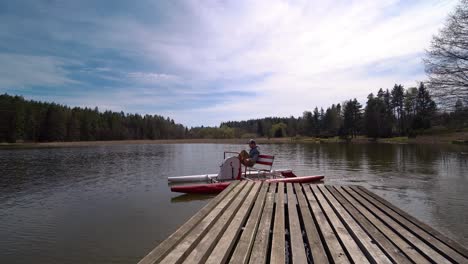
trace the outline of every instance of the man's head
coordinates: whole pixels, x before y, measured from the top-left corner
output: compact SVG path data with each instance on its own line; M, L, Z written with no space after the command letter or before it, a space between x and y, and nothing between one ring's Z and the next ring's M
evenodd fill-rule
M251 140L250 138L249 143L250 148L254 148L256 146L256 142L252 139Z

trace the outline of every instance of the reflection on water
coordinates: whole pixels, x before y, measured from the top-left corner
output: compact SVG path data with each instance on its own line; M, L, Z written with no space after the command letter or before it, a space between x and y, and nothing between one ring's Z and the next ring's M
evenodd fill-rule
M167 176L216 173L224 151L238 151L247 146L241 145L201 144L174 144L170 145L128 145L46 149L0 150L0 249L0 263L48 262L112 262L121 263L136 262L210 200L213 196L196 196L171 193L167 185ZM261 152L275 155L275 168L292 168L299 175L325 174L327 184L354 184L367 187L399 207L460 242L468 245L468 154L468 149L463 146L398 145L376 144L278 144L261 146Z

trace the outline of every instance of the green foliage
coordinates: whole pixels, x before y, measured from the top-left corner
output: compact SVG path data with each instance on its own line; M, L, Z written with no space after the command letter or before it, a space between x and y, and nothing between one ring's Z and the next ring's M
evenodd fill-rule
M355 99L346 102L345 101L343 113L344 121L343 128L342 130L344 135L349 135L352 137L356 137L362 130L362 114L361 109L362 107L360 103Z
M312 136L315 126L315 122L313 118L312 112L308 111L304 111L303 114L303 132L302 134L306 136Z
M404 130L404 125L403 127L404 121L404 89L402 85L399 85L395 84L394 87L391 92L391 107L396 120L397 128L397 134L402 134Z
M286 137L287 135L286 131L287 127L287 126L285 123L281 122L280 123L274 124L271 128L270 133L271 137L277 137L275 138L282 137Z
M209 138L223 139L232 138L279 137L298 137L303 136L325 138L339 136L347 139L362 135L375 138L380 137L403 136L413 137L436 125L460 129L468 126L468 107L459 99L452 112L437 113L436 105L426 87L421 83L418 88L413 87L405 90L402 85L395 84L392 91L380 89L375 97L371 92L363 112L361 104L355 99L323 109L315 107L313 111L304 111L302 117L271 117L241 121L222 122L220 127L194 127L189 129L169 118L153 115L126 114L122 112L100 111L96 108L71 108L57 104L28 101L19 96L0 95L0 141L14 142L18 140L31 141L68 141L146 139Z
M335 107L334 103L331 107L332 108L327 108L323 117L322 126L322 135L328 137L334 136L338 134L342 122L341 111L341 107L338 103Z
M219 128L215 127L197 127L190 129L190 137L193 138L206 138L223 139L234 138L236 134L236 132L234 128L229 127L225 125L220 126Z
M341 104L333 105L325 110L315 107L313 111L304 111L301 117L296 118L292 117L288 118L271 117L244 121L226 122L221 124L235 129L249 135L248 137L263 136L277 137L284 136L302 136L326 138L338 136L348 139L361 135L366 135L373 138L399 136L413 136L432 126L432 121L439 123L443 122L437 119L435 104L425 86L421 83L419 88L410 88L405 91L403 85L395 84L391 91L381 89L377 92L377 96L370 94L364 110L359 102L355 99L344 102L343 107ZM466 116L460 101L457 115L449 115L460 119Z
M0 142L33 141L76 141L101 140L146 139L167 139L184 138L186 129L183 125L175 124L173 120L160 116L129 114L106 111L102 113L98 109L82 108L71 108L53 103L47 103L32 101L28 101L20 96L0 95Z
M24 131L19 122L17 122L18 118L21 117L21 114L16 112L17 106L17 102L20 98L15 96L13 97L1 95L0 98L0 142L2 141L11 142L15 142L17 132Z
M394 117L390 102L391 100L389 91L384 92L380 89L377 97L374 97L372 93L369 95L364 114L364 126L367 136L372 138L383 137L388 137L392 136L392 132L393 124Z
M425 87L423 83L420 83L416 99L415 110L416 111L414 120L413 121L413 129L427 129L431 127L431 121L436 111L436 103L432 100L428 90Z

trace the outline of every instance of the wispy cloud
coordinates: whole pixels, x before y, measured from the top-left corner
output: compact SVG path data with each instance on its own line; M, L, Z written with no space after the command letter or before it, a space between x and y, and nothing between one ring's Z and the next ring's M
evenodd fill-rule
M135 81L141 82L147 84L152 84L171 83L173 84L182 81L180 77L174 75L162 73L144 72L131 72L127 74L129 78Z
M7 88L21 88L40 85L49 86L53 86L66 85L71 83L75 83L78 81L73 80L68 77L68 71L64 67L67 63L67 62L59 58L40 56L21 55L0 53L0 60L2 64L0 67L0 87Z
M403 1L391 0L333 1L306 1L260 0L256 1L215 1L209 2L174 1L164 2L142 1L137 4L118 1L110 3L87 1L63 3L44 1L33 1L8 5L0 15L0 58L4 62L0 69L0 89L26 93L20 87L62 86L70 89L70 97L62 96L57 99L80 105L107 107L117 110L167 115L187 125L218 125L220 121L245 119L276 115L280 116L297 115L316 106L323 107L355 97L363 101L369 93L381 88L390 88L395 82L411 86L424 77L421 59L431 37L441 27L446 16L453 8L457 1Z

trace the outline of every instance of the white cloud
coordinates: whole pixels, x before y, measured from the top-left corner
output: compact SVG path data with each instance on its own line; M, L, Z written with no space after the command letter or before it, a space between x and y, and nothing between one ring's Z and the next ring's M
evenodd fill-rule
M227 75L231 77L268 72L274 73L260 83L243 86L243 90L250 89L258 93L257 98L241 101L223 101L218 104L204 108L172 113L177 120L190 123L201 124L208 119L193 120L189 116L211 116L212 125L224 120L236 120L277 115L282 116L299 115L304 111L315 106L324 107L356 97L363 102L371 91L375 93L379 88L391 88L395 82L410 86L425 78L422 72L414 73L414 69L420 68L421 55L429 43L432 36L441 27L446 16L453 8L454 2L423 1L407 7L399 7L397 1L354 1L350 3L328 2L324 4L322 2L293 4L283 1L256 1L253 5L246 7L241 5L208 7L196 5L192 6L205 28L201 36L187 40L192 45L171 46L165 51L180 68L208 78L214 78ZM378 73L378 69L387 69L390 73ZM374 64L373 74L368 73L369 69ZM413 71L412 75L405 73L403 69ZM395 9L391 15L387 12L391 9ZM203 47L199 51L196 47Z
M159 39L167 32L139 30L148 33L132 39L142 40L144 49L157 60L163 55L169 57L169 61L181 70L187 70L203 77L216 78L220 76L235 76L265 72L288 73L303 75L367 64L371 62L422 51L429 41L431 36L450 9L452 5L434 5L428 2L417 5L407 10L400 10L392 17L387 17L386 10L393 5L395 1L357 1L350 4L334 4L324 5L320 2L313 4L293 5L283 1L257 1L247 8L243 4L221 5L195 5L191 6L199 21L191 29L192 33L187 35L183 28L170 35L176 40L168 43Z
M164 112L154 108L155 113L167 115L187 125L217 125L220 121L245 119L269 116L282 116L297 115L316 106L323 107L355 97L362 102L370 92L375 92L380 88L391 88L395 82L410 86L425 78L421 65L421 56L457 1L408 1L387 0L335 1L331 0L319 1L257 0L253 1L179 2L173 5L164 5L166 15L139 19L139 14L96 16L95 12L78 12L70 14L61 9L55 10L55 15L62 23L49 23L50 37L65 42L73 41L98 50L109 50L141 62L142 67L137 70L100 68L97 72L111 73L117 71L122 80L133 82L127 90L117 90L103 98L92 101L99 105L116 105L128 111L154 111L147 105L169 105L171 110ZM29 76L22 81L22 85L45 83L57 84L69 81L60 63L51 58L49 62L41 57L30 63L25 62L14 65L15 73ZM199 102L203 100L202 95L211 92L233 94L214 101ZM161 3L149 3L148 9L159 10ZM68 28L75 24L85 24L84 28ZM242 93L255 93L254 97L241 97ZM19 78L6 78L11 81L21 82ZM29 64L40 65L32 68Z
M61 59L53 57L10 54L0 53L0 60L3 64L0 68L0 89L13 88L20 88L30 86L42 86L40 85L55 86L62 85L76 82L67 77L68 73L63 67L66 63Z
M179 122L189 125L218 125L224 121L243 120L273 116L286 117L292 115L298 117L306 110L311 111L316 106L325 108L333 104L342 103L346 100L356 98L364 104L369 93L376 93L379 88L392 88L394 83L403 83L406 87L415 86L417 81L421 79L423 75L401 78L398 72L385 77L372 77L366 76L358 70L349 70L347 71L322 73L310 77L302 82L297 82L296 76L278 75L269 78L259 86L252 87L252 89L263 90L254 97L229 97L217 104L202 106L198 108L176 110L161 112L161 114L170 116Z
M130 72L129 74L128 72L128 77L133 80L148 84L172 83L173 84L181 81L181 79L177 76L169 74L160 73L146 72Z

